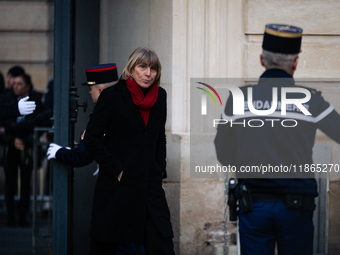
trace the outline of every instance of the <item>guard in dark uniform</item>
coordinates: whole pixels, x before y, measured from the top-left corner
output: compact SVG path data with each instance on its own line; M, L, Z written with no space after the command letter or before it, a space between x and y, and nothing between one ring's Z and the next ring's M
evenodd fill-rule
M222 118L229 122L219 126L215 140L215 144L218 160L224 165L237 166L238 184L236 188L236 196L239 200L240 211L238 211L241 255L274 255L275 245L277 243L279 255L313 255L313 224L312 219L315 206L314 199L318 194L316 181L312 172L300 171L300 166L312 166L312 151L316 132L318 128L335 141L340 143L340 116L329 103L324 100L320 93L312 89L296 86L293 78L298 62L298 56L301 47L302 29L294 26L270 24L265 27L263 43L263 52L260 58L262 64L266 69L255 86L249 86L241 88L246 100L250 92L252 105L245 104L244 115L233 115L233 98L232 93L227 102ZM286 97L290 100L306 100L300 106L292 103L286 105L286 115L283 114L284 102L280 99ZM266 173L256 171L256 169L264 170L266 166ZM277 87L277 101L274 97L275 91ZM268 115L265 111L274 110ZM252 113L257 111L256 115Z
M99 96L104 89L117 83L118 79L117 67L116 64L100 64L102 65L91 66L86 68L87 82L81 84L89 87L89 92L92 98L93 103L97 103ZM85 135L86 129L81 134L79 143L77 148L71 149L68 147L63 147L55 143L51 143L47 151L47 160L56 159L74 167L80 167L85 166L93 162L93 158L85 148L83 144L83 140ZM131 255L138 254L145 254L143 246L136 245L132 244L120 244L117 251L116 255L131 254ZM98 169L94 174L94 175L98 174Z
M91 96L94 104L98 99L101 92L106 88L113 85L118 81L118 77L117 68L116 64L103 64L101 65L91 66L86 68L86 73L88 81L82 84L89 87L89 92ZM51 143L49 147L47 152L47 156L48 160L55 158L61 161L74 167L80 167L85 166L93 162L93 158L86 150L82 142L86 131L85 129L80 136L80 141L77 148L71 149L68 147L63 147L55 143Z

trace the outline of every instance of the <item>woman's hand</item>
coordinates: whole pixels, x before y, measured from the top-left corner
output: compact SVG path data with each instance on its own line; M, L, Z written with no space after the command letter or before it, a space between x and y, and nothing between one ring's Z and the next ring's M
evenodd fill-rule
M118 176L118 180L120 183L121 178L123 174L123 170Z

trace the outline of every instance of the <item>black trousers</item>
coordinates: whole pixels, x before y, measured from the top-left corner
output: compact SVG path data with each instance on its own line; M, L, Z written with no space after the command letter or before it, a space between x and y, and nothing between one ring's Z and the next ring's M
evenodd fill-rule
M16 214L15 209L14 196L16 192L18 176L18 167L20 167L20 191L19 216L19 224L23 226L26 222L26 215L29 209L30 195L30 184L32 172L33 163L32 158L32 148L26 148L22 151L18 150L14 147L13 143L8 145L8 150L6 155L4 168L5 178L5 199L7 215L7 221L9 225L15 224L15 216Z
M147 213L144 238L144 248L147 255L174 255L174 245L171 237L167 238L164 238L159 231L153 220L149 214ZM91 240L90 249L90 255L115 255L119 248L119 244L115 243L108 243ZM137 251L136 255L138 255L139 252Z

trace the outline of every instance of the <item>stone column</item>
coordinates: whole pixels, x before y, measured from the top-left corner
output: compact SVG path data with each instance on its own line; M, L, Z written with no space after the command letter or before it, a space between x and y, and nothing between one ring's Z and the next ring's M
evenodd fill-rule
M180 207L173 212L179 211L179 222L172 222L179 225L179 254L213 254L214 245L223 242L224 200L224 184L223 179L197 179L190 177L190 123L190 95L190 78L207 78L228 77L228 66L233 66L232 72L240 77L242 72L241 59L239 55L237 59L235 54L243 49L238 44L239 36L232 36L232 31L240 28L239 24L235 27L229 26L229 1L185 0L187 1L173 0L173 17L172 60L173 64L172 83L172 121L171 125L172 143L168 145L169 150L177 151L177 153L168 153L169 171L175 173L180 169L180 173L170 177L174 184L179 186L179 201L176 205ZM233 55L232 59L228 59L228 54ZM242 35L242 31L238 31L237 35ZM236 0L231 3L238 5ZM176 161L176 166L170 163ZM203 146L211 146L211 143Z

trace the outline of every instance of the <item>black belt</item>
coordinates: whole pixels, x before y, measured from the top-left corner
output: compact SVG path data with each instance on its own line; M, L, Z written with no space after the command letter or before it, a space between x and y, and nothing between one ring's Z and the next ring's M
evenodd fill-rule
M307 195L289 194L283 194L263 193L253 193L252 195L251 193L252 201L253 203L260 202L284 202L287 209L300 209L304 211L314 211L316 207L315 203L315 199L314 196Z
M253 204L254 203L259 202L284 202L285 198L285 195L281 194L265 193L252 193L251 195Z

